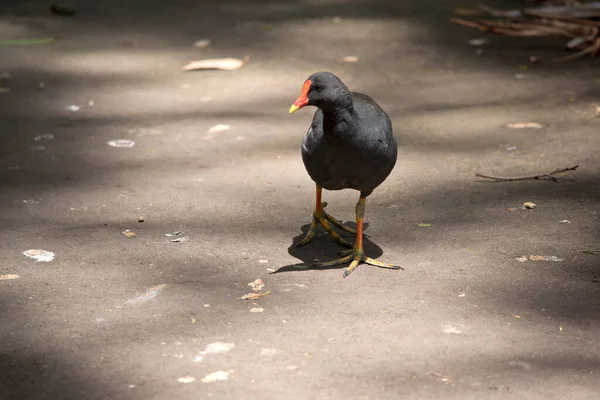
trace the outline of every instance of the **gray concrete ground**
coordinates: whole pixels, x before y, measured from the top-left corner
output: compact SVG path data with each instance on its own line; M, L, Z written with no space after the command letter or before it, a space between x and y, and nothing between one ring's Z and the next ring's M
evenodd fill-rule
M11 91L0 94L0 275L19 275L18 279L0 281L0 399L598 399L600 388L600 258L580 251L599 248L599 119L594 118L600 87L597 60L555 64L547 61L563 55L560 41L491 38L479 54L466 42L483 34L448 23L453 7L473 5L459 0L408 2L354 0L110 2L69 2L80 13L72 18L49 15L47 1L22 1L5 8L0 21L0 38L57 37L56 43L34 46L0 47L0 73L11 74L0 82ZM286 113L307 76L320 69L337 73L352 89L370 94L390 113L400 145L399 160L391 177L367 200L368 254L403 265L405 271L390 271L363 265L344 280L341 269L269 272L305 261L333 258L339 248L324 234L302 251L289 247L306 231L314 204L314 188L302 165L299 147L314 110ZM519 175L545 172L579 163L580 169L553 182L531 181L504 183L478 182L473 174ZM250 63L236 71L181 72L182 65L199 58L247 57ZM357 192L325 192L329 212L352 222ZM239 300L256 278L262 278L269 294L257 300ZM28 249L44 249L57 255L51 262L37 262L21 254ZM133 148L112 148L105 143L113 138L134 140ZM522 255L556 256L563 261L516 261ZM542 129L509 129L507 123L538 122ZM180 230L189 241L174 244L164 234ZM202 378L217 371L229 379L204 383ZM232 129L211 136L206 132L217 123ZM513 210L528 200L538 205L534 210ZM199 39L212 39L209 48L192 47ZM527 66L530 55L542 57L543 63ZM53 140L35 141L36 135L53 134ZM137 232L135 239L122 235L125 228ZM358 56L357 63L342 62L344 56Z

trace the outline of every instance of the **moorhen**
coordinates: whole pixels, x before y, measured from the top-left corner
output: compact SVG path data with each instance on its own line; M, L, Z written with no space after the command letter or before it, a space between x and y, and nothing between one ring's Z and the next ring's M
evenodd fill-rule
M327 72L319 72L311 75L304 83L300 95L290 108L290 113L309 105L318 107L302 144L302 158L308 174L316 184L316 206L308 233L296 246L304 246L312 240L318 223L336 240L341 244L353 249L339 253L344 257L331 261L312 264L313 267L326 267L351 262L342 275L347 277L362 262L384 268L401 269L401 267L375 260L366 256L363 250L363 219L367 197L388 177L395 165L397 157L397 144L393 136L391 121L383 109L371 98L364 94L349 91L346 85L334 74ZM330 190L354 189L360 191L360 197L355 209L357 230L351 229L324 211L325 203L321 202L322 188ZM354 247L333 230L330 224L356 235Z

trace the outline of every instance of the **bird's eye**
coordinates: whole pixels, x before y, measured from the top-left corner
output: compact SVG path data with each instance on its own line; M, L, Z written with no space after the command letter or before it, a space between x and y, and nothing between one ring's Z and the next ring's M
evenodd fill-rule
M321 92L322 91L322 87L320 86L315 86L314 88L317 92Z

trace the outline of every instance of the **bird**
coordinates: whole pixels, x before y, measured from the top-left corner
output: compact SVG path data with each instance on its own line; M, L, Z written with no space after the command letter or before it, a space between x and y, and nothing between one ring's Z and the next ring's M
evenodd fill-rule
M310 267L319 268L350 263L343 273L344 278L351 274L361 262L379 267L393 269L403 269L399 266L379 261L366 256L363 247L363 222L367 198L377 187L383 183L392 171L397 161L397 143L394 137L391 120L385 111L368 95L350 91L340 78L330 72L315 72L303 83L300 95L288 110L290 114L306 106L313 106L317 108L301 146L302 159L309 176L316 183L316 202L309 230L304 239L297 243L297 247L303 246L311 242L319 223L338 243L351 249L338 253L343 257L330 261L313 263ZM356 220L356 231L324 211L326 203L322 202L322 189L334 191L346 189L353 189L361 192L355 208ZM331 225L357 236L354 245L350 244L333 229Z

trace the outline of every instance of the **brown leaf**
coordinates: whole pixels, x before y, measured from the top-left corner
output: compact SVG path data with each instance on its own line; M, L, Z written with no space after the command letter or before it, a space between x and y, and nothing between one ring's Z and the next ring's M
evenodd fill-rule
M262 293L249 293L241 297L240 299L247 300L254 300L267 295L271 292L269 290L268 292Z
M232 58L210 59L203 60L190 62L190 63L183 67L183 71L204 70L236 70L242 67L248 62L249 58L247 55L243 60Z
M134 232L129 230L126 230L122 232L122 234L129 238L134 238L138 235Z
M254 281L248 284L248 286L251 286L253 291L258 292L259 292L263 289L264 285L263 279L259 278Z
M520 122L518 123L512 123L507 125L508 128L515 129L529 129L527 128L534 129L538 129L542 128L542 125L538 123L534 122Z

